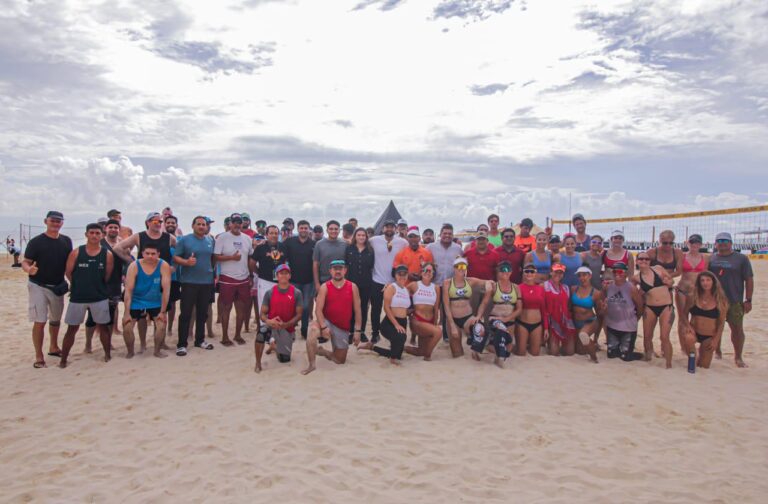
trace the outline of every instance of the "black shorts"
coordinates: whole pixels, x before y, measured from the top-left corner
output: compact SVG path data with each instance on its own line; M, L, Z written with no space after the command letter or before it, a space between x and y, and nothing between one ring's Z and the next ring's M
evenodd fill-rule
M116 309L119 302L121 298L109 298L109 312L110 320L107 325L110 326L114 324L114 318ZM88 310L87 318L85 324L86 328L91 328L97 325L94 321L91 314L90 310Z
M130 311L130 315L133 320L138 320L143 318L147 315L149 315L150 319L153 320L159 315L161 308L157 307L158 308L138 309L137 310L131 309Z
M169 299L169 303L174 303L181 299L181 283L177 281L172 281L170 290Z

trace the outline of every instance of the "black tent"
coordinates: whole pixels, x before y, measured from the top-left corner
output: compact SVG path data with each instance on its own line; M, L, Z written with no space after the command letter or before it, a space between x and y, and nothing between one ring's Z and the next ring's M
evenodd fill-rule
M389 203L383 212L374 225L375 235L379 235L382 233L383 223L387 220L392 220L396 222L403 217L402 216L395 206L393 201L391 199Z

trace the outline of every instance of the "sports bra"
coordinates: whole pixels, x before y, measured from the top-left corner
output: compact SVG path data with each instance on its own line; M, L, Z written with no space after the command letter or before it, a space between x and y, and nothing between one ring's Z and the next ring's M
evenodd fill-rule
M420 280L417 284L417 288L415 293L413 295L413 305L434 305L437 300L437 292L434 284L430 283L429 286L424 285Z
M395 289L395 293L392 298L391 303L391 308L403 308L407 309L411 307L411 301L410 294L407 288L401 287L393 282L393 285Z
M538 259L537 253L535 250L531 252L532 258L533 263L536 268L538 274L549 274L551 269L552 261L552 253L547 250L546 253L547 259L542 261Z
M495 291L492 299L494 304L498 305L502 305L507 304L512 306L516 305L518 298L517 291L514 286L514 283L512 286L512 291L508 293L502 292L499 285L497 282Z
M595 305L593 298L595 288L592 288L587 296L582 298L577 296L578 288L575 288L571 295L571 301L572 305L582 308L587 309L593 309Z
M448 290L449 300L471 299L472 293L472 288L470 282L466 280L464 286L461 288L456 288L453 277L451 280L450 285Z
M673 249L673 256L672 261L667 263L661 262L658 258L658 250L655 251L654 257L649 264L652 266L658 265L663 267L665 270L673 272L676 268L676 257Z
M624 254L621 259L616 260L609 258L607 250L603 256L603 262L607 269L612 269L615 264L622 263L629 266L629 252L625 248Z
M640 286L642 290L646 293L654 288L663 286L665 285L660 275L656 271L652 269L652 274L653 272L654 278L653 285L646 283L643 278L642 274L640 274Z
M691 315L698 316L711 319L719 319L720 313L719 309L717 306L711 309L707 310L703 309L696 305L691 308L690 313Z
M706 266L705 261L703 255L699 263L695 267L691 265L687 258L688 254L683 255L682 271L686 273L693 272L699 272L704 271Z

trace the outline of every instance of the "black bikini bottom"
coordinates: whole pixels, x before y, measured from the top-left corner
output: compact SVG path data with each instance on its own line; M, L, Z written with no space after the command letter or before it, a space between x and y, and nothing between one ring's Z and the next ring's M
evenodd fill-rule
M649 309L656 315L657 318L661 316L665 309L670 308L674 307L673 306L672 304L667 305L654 306L648 305L645 307Z
M536 323L527 323L519 320L516 322L527 330L529 334L536 330L536 329L542 325L542 322L540 321Z

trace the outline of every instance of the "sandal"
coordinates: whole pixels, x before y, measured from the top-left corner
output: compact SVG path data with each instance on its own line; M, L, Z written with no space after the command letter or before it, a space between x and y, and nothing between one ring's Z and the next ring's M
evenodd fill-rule
M206 350L211 350L215 347L210 343L208 342L204 342L198 345L196 343L195 347L200 348Z
M36 361L33 365L33 366L35 369L46 368L47 366L45 362L46 361Z
M187 350L185 347L181 347L176 349L176 355L180 357L188 355L187 354Z
M58 352L48 352L47 355L50 356L56 357L60 358L61 356L61 351L56 351Z

